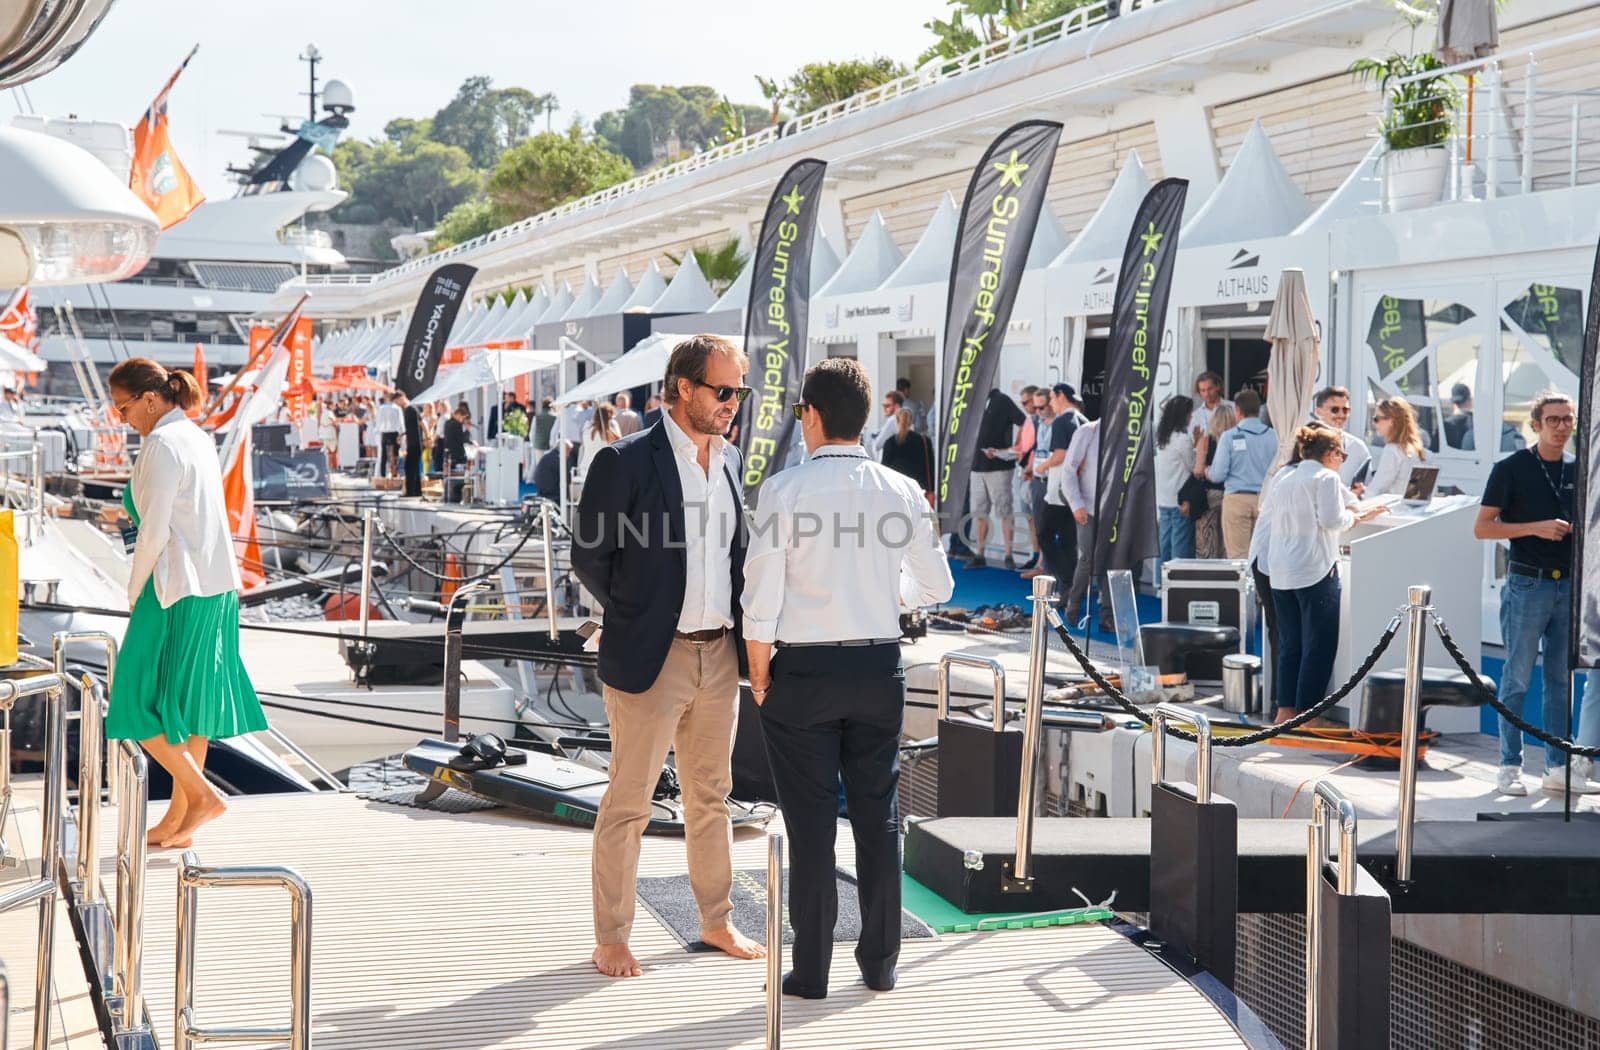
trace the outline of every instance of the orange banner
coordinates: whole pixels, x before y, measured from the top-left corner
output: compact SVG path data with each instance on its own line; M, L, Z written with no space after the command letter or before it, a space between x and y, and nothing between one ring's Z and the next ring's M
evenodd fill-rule
M296 321L286 341L289 356L285 390L285 402L289 419L297 425L304 420L313 391L311 380L312 361L311 357L313 321L309 318L301 317Z
M177 156L168 136L168 97L173 85L194 54L193 49L162 89L133 129L133 154L130 172L130 188L156 215L163 230L183 220L205 200L204 196Z

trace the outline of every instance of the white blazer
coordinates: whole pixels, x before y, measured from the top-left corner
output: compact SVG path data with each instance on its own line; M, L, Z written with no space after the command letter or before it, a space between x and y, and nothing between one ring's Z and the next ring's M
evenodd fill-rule
M144 438L131 477L134 504L140 519L127 592L132 606L152 575L159 604L167 609L183 597L208 596L242 589L224 497L221 470L214 440L186 417L182 409L175 408L161 418L149 435Z

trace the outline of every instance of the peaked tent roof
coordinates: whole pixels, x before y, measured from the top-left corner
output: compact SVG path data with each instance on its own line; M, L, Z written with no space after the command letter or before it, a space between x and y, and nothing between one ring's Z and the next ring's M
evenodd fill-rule
M664 293L650 307L650 313L697 313L706 311L717 301L718 297L703 274L692 251L684 252L679 268Z
M506 302L496 294L485 309L481 311L477 323L465 332L458 342L468 343L482 340L487 332L498 325L506 311Z
M573 304L574 296L569 283L564 282L551 299L548 307L538 318L537 323L543 324L561 320L566 312Z
M529 303L526 293L519 289L515 297L498 323L482 336L483 342L524 337L527 333L528 325L523 322Z
M1068 242L1065 232L1046 201L1041 210L1024 268L1026 270L1047 266L1066 248Z
M622 306L621 312L648 312L655 301L667 291L667 284L660 271L658 264L652 259L635 288L633 293Z
M836 249L819 225L814 238L812 261L810 272L810 288L814 296L836 273L842 264Z
M621 269L616 277L595 305L591 316L600 316L622 312L623 307L634 293L634 286L625 269Z
M1282 236L1298 227L1314 209L1283 166L1258 120L1253 122L1227 171L1211 196L1180 232L1180 248L1233 243L1246 239Z
M1120 257L1139 207L1150 188L1151 183L1136 150L1130 150L1112 187L1096 211L1070 245L1056 256L1049 265L1091 262Z
M518 320L524 330L528 329L538 322L544 312L548 309L551 299L550 293L542 283L535 287L524 313Z
M881 286L888 277L902 262L904 257L888 232L880 212L874 211L856 243L838 270L826 284L814 292L814 296L839 295L873 290Z
M562 316L561 320L574 320L592 316L603 294L601 289L593 276L589 276L571 306Z
M752 252L736 278L707 312L716 312L726 310L742 310L747 307L755 262L755 254Z
M959 220L959 212L953 196L947 191L943 196L922 236L900 264L879 287L886 289L913 286L948 281Z
M1373 143L1369 152L1338 188L1293 232L1297 235L1313 231L1333 222L1379 214L1380 206L1372 191L1372 187L1378 180L1380 172L1379 159L1385 148L1381 140Z

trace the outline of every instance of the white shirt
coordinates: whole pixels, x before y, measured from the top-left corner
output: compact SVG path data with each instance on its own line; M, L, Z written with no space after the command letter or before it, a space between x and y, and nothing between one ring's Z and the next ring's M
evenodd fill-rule
M580 449L576 470L579 477L584 476L598 451L609 443L623 436L617 423L614 418L609 427L610 441L605 440L590 426L585 428L583 443Z
M1070 439L1066 448L1057 450L1052 444L1054 436L1054 423L1063 417L1058 415L1052 419L1045 429L1047 436L1044 442L1050 446L1048 455L1040 462L1046 464L1056 451L1061 451L1064 459L1054 467L1044 469L1046 484L1046 503L1055 506L1067 506L1065 484L1066 464L1065 459L1071 448ZM1075 409L1069 409L1066 414L1075 416L1077 420L1076 426L1072 433L1074 440L1078 433L1086 427L1090 421ZM1036 476L1040 467L1037 462L1035 466Z
M378 429L381 434L396 433L402 433L404 429L404 419L403 412L399 406L392 403L381 403L377 409L377 419Z
M1369 477L1365 493L1368 498L1384 494L1403 495L1410 477L1412 468L1425 465L1422 459L1405 455L1396 445L1384 445L1381 450L1375 467Z
M1226 399L1220 399L1216 407L1210 409L1196 396L1196 402L1190 421L1191 433L1193 428L1197 427L1208 434L1211 419L1214 413L1223 406L1237 410L1233 401Z
M684 598L676 630L687 633L733 625L731 546L740 525L740 509L729 480L726 442L719 436L712 436L708 472L700 469L695 441L679 427L669 412L663 410L661 419L677 465L684 501L686 572Z
M1095 511L1100 447L1099 436L1100 420L1095 420L1081 426L1075 431L1064 461L1051 476L1051 484L1058 484L1067 504L1073 511L1084 510L1093 515Z
M133 502L139 516L138 533L130 571L128 596L132 604L152 577L160 606L169 608L181 598L237 591L242 587L225 501L217 449L211 437L188 419L182 409L174 408L162 417L143 440L131 476Z
M1258 528L1269 529L1264 562L1259 566L1271 578L1273 590L1295 590L1313 585L1326 576L1337 560L1339 536L1355 524L1355 516L1348 506L1347 492L1336 473L1318 462L1306 460L1279 472L1260 510Z
M899 612L948 601L953 592L953 579L928 506L916 482L871 460L862 446L831 445L820 447L806 462L770 476L762 486L745 562L743 631L747 641L805 643L868 639L897 639L900 635Z
M1170 437L1166 446L1157 449L1154 459L1156 483L1156 503L1158 507L1176 508L1180 502L1179 493L1185 483L1192 477L1196 459L1196 452L1192 434L1184 427Z
M562 407L557 426L561 439L568 442L577 443L583 441L583 434L592 413L592 408L587 409L578 404L574 403Z

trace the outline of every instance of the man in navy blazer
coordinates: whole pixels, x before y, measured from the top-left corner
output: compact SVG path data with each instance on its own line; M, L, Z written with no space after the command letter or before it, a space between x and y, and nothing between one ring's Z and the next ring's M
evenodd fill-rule
M596 946L592 958L598 971L614 977L638 976L642 970L629 949L640 844L667 752L674 749L685 814L689 877L700 913L701 940L739 958L760 958L765 951L731 926L731 824L725 801L732 788L731 758L739 696L740 608L746 542L738 450L724 438L749 388L742 385L747 361L736 345L718 336L700 334L678 343L667 364L664 411L654 425L599 449L587 473L577 516L572 559L577 576L604 609L598 664L611 735L610 783L597 815L593 838L592 885Z

